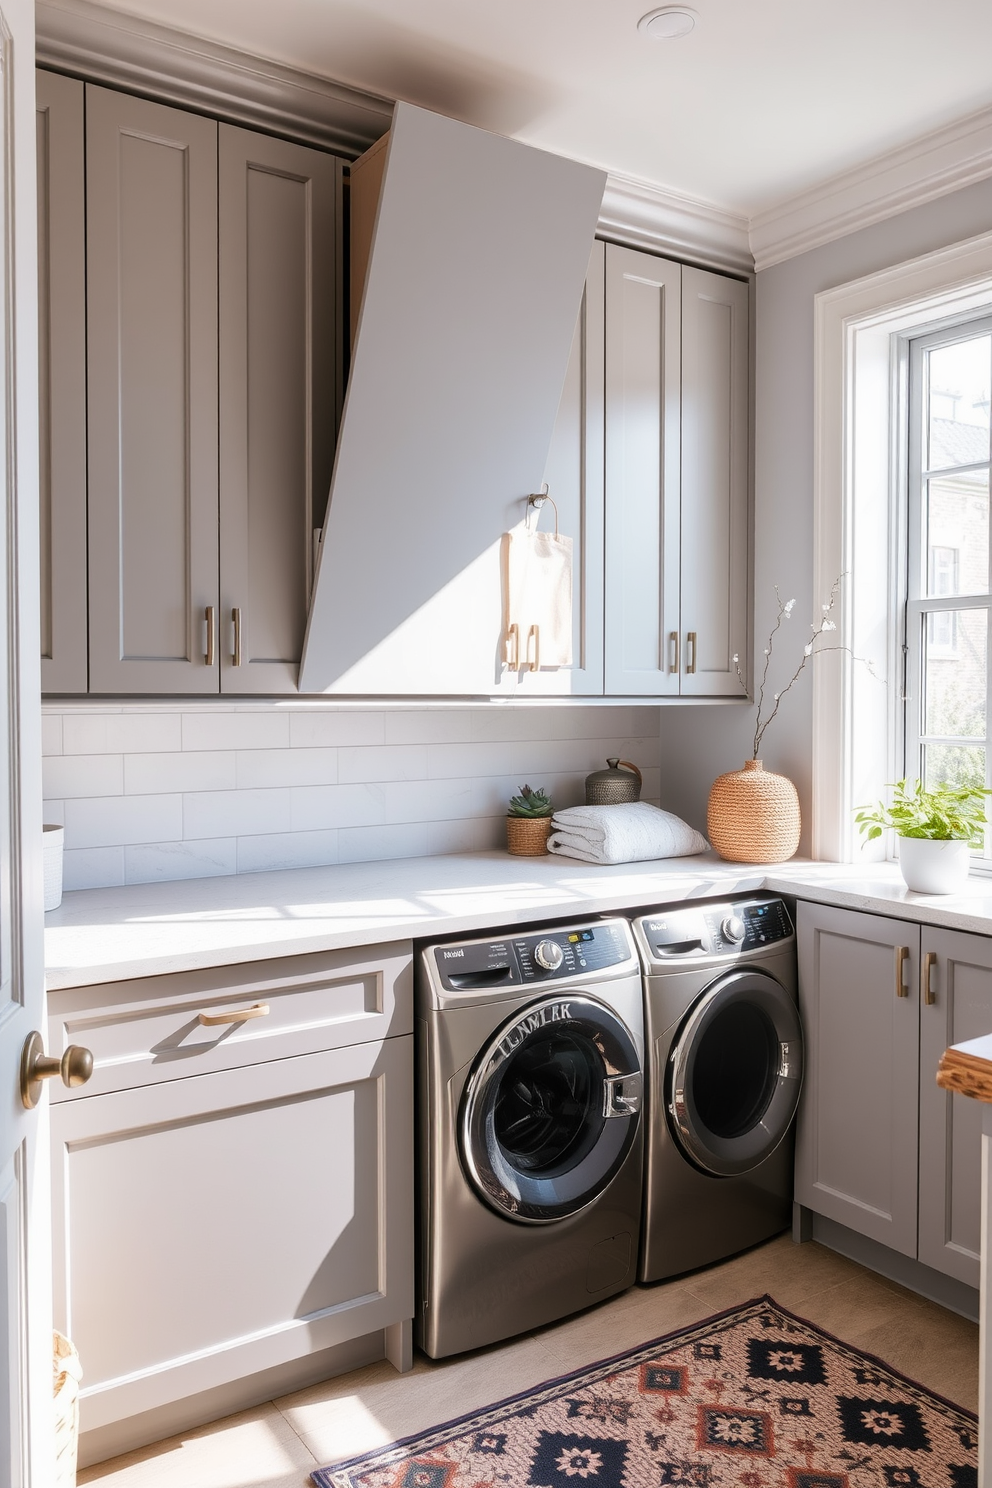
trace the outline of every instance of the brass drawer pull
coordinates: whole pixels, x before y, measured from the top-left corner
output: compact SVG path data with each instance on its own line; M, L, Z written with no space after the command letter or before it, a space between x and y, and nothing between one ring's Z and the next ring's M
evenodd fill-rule
M529 669L534 672L540 670L540 636L539 625L535 623L530 628L528 637L527 650L529 657L530 651L530 639L533 638L534 642L534 659L529 665Z
M910 949L906 946L895 947L896 996L900 998L906 998L909 994L909 988L905 985L904 974L905 965L910 955Z
M205 610L206 634L205 663L207 667L213 667L215 663L216 647L216 611L214 606L206 606Z
M923 1003L928 1006L934 1006L937 1000L936 994L932 987L932 973L937 964L937 954L929 950L924 957L922 975L922 983Z
M674 631L670 633L670 644L672 648L672 655L669 667L670 673L678 673L680 669L680 635L678 631Z
M686 674L694 674L696 670L697 632L688 631L686 638L687 657Z
M221 1012L200 1012L198 1016L200 1025L210 1027L238 1023L266 1016L270 1013L270 1005L263 1003L258 1003L250 1007Z
M234 667L240 667L242 663L242 612L240 607L232 608L232 617L234 629L233 662Z

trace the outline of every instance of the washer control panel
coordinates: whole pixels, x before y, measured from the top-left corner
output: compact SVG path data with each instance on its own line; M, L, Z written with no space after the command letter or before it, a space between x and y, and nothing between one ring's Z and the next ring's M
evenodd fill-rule
M792 937L795 933L784 902L776 898L756 897L732 902L700 903L642 917L637 923L652 955L660 960L738 954L759 950Z
M446 990L481 990L556 981L610 968L627 962L636 956L625 923L616 921L601 922L542 931L497 939L435 946L432 952L441 983Z

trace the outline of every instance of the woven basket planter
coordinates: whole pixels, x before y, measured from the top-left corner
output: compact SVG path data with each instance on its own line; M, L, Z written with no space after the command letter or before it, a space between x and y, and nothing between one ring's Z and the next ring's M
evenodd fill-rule
M529 856L547 855L547 843L551 828L551 817L520 817L507 815L507 840L508 850L511 854Z
M79 1383L82 1373L78 1354L72 1343L57 1330L53 1335L56 1476L53 1481L55 1488L75 1488L79 1421Z
M801 826L800 808L795 786L786 777L764 770L761 760L748 760L742 770L721 775L713 784L709 798L707 818L709 840L721 857L730 861L759 864L782 862L792 857L798 849Z

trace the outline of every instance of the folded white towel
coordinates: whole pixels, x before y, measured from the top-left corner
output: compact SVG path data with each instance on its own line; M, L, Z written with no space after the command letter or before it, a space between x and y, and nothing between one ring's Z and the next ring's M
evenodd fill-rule
M681 819L646 802L567 808L554 814L548 845L549 851L591 863L610 864L690 855L706 851L710 845L703 836Z
M504 535L504 556L505 634L509 637L511 626L517 626L517 639L509 648L509 661L519 661L521 668L537 660L541 668L569 667L572 663L572 539L555 533L531 530L524 525Z

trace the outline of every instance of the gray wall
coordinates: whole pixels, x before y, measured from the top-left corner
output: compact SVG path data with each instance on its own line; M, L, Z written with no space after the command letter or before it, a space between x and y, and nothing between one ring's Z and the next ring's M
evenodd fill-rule
M756 282L755 664L760 663L775 614L774 585L779 584L783 599L796 597L795 615L779 634L778 663L771 675L769 692L784 684L797 662L819 605L828 597L812 593L813 373L813 298L818 293L992 229L992 180L987 180L762 271ZM752 707L663 709L661 733L661 803L703 829L709 788L717 774L739 768L750 753L755 718ZM805 825L799 853L807 853L811 795L811 690L805 673L786 699L760 750L766 767L789 775L798 787Z

